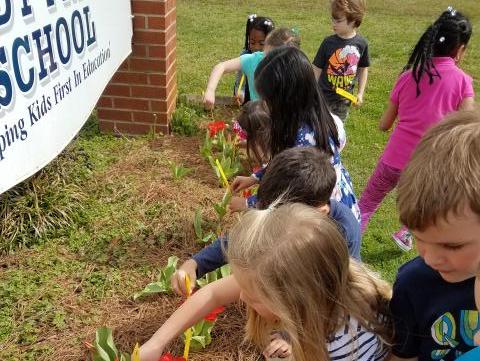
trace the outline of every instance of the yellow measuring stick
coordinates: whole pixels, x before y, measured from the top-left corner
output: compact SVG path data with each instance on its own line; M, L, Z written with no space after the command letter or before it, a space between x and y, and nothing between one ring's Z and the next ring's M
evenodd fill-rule
M341 88L336 87L336 93L344 97L349 100L354 104L357 104L357 97Z
M241 90L242 89L245 77L245 75L243 72L242 75L240 79L237 92Z
M226 177L222 167L218 159L216 159L215 162L219 171L220 174L225 187L228 188L229 188L229 183L227 178Z
M139 352L139 345L137 342L136 344L132 354L132 359L130 360L135 361L140 361Z
M188 360L188 358L190 346L192 335L192 330L193 329L189 328L185 331L185 341L184 352L183 356L186 361ZM187 293L187 298L189 298L191 293L191 282L189 277L187 273L185 276L185 285Z

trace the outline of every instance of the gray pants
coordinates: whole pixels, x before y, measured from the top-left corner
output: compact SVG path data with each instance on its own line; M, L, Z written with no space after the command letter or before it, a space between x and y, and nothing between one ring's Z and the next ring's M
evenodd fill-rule
M336 115L341 119L343 123L345 123L347 116L348 118L350 104L345 102L336 102L334 103L328 104L331 112Z

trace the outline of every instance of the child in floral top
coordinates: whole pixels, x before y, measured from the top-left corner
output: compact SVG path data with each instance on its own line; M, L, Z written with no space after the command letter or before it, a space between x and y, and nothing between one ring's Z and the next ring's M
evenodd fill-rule
M332 198L348 206L360 223L360 213L350 176L341 161L340 152L346 143L346 136L341 120L330 113L322 94L318 89L310 62L303 52L298 49L290 47L283 47L272 50L258 66L255 75L255 85L271 119L265 142L266 149L263 153L264 163L285 149L297 146L315 146L330 155L332 164L335 168L337 176L337 181ZM232 184L232 190L236 192L246 189L260 180L265 170L264 168L248 177L237 177ZM245 209L246 205L244 199L233 196L230 209L234 211ZM254 205L253 199L248 199L248 205Z

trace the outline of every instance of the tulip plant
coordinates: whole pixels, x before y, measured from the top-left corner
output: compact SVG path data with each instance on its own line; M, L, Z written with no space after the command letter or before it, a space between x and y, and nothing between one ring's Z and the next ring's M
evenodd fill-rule
M171 172L173 180L177 181L182 179L183 178L189 173L192 171L188 168L183 166L183 164L177 164L173 162L169 161L169 165Z
M211 241L215 239L216 235L212 231L206 232L203 229L203 220L202 215L200 209L196 209L193 223L194 225L195 234L197 238L197 242L203 244L209 243Z
M102 327L96 330L96 337L93 345L87 342L85 343L92 353L92 361L140 361L139 356L139 350L138 343L130 356L130 354L119 351L115 345L111 329L106 327Z
M175 256L170 256L168 260L167 266L162 269L161 270L156 282L149 283L143 290L139 292L134 294L133 298L135 300L142 296L149 295L157 293L167 293L171 291L171 287L170 280L171 276L175 273L177 264L179 258Z
M227 212L227 208L232 196L229 182L242 168L237 146L237 135L227 134L228 126L224 121L216 121L208 124L208 131L200 148L201 155L209 162L218 178L221 185L225 188L225 192L220 202L212 205L218 217L217 235L221 233L220 225ZM224 308L222 307L215 310L198 323L184 333L184 337L186 349L198 350L205 347L211 343L211 332L219 313L223 312ZM97 331L96 354L101 355L106 355L111 358L94 358L94 361L136 361L127 354L118 353L114 345L110 329L102 328ZM178 257L172 255L168 260L168 265L161 270L157 280L149 284L141 291L134 295L135 300L145 295L171 291L170 279L176 269ZM201 211L196 209L193 224L196 237L199 243L208 243L216 237L215 233L211 231L204 231ZM201 287L205 285L230 274L230 265L225 265L219 269L209 273L201 279L197 280L197 284ZM180 179L189 171L181 165L179 166L170 162L173 179ZM169 353L164 354L159 361L186 361L188 354L188 350L183 357L177 357Z

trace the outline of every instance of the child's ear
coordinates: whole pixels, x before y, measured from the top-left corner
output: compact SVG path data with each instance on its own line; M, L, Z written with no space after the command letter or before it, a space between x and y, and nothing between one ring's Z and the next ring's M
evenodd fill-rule
M320 205L316 207L317 209L318 210L323 213L327 215L330 213L330 207L328 203L326 204Z
M460 62L463 58L466 50L466 46L463 44L457 48L456 53L454 59L456 63Z

